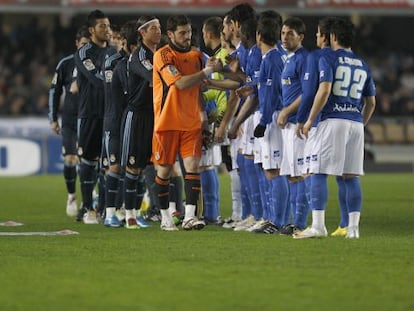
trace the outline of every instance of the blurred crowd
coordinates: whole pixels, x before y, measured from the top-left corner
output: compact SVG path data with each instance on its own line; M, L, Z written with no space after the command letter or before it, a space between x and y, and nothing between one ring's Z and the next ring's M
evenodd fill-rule
M33 17L23 25L11 27L3 22L0 28L0 116L47 116L48 110L48 91L55 68L60 59L74 51L74 35L76 27L62 27L57 18L52 27L46 28L40 25L37 18ZM377 103L376 116L403 116L414 115L414 55L407 52L397 52L384 46L380 48L380 43L376 44L371 32L361 28L360 40L357 45L361 50L356 49L368 62L375 78L377 89ZM312 35L307 34L313 39Z

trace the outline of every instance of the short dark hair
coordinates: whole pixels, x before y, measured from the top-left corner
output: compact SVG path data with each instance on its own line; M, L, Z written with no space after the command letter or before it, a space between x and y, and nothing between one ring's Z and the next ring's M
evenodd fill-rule
M220 38L220 36L222 29L222 18L220 17L216 16L214 17L210 17L205 20L204 20L203 24L205 28L205 30L210 32L213 33L216 38Z
M277 11L271 10L266 10L262 12L261 12L258 17L259 20L268 18L274 20L279 26L279 28L281 28L283 23L282 17Z
M90 34L87 26L85 25L81 25L83 26L79 27L76 33L75 38L77 40L79 40L84 37L84 38L90 38Z
M259 19L257 27L257 33L261 35L261 38L264 43L268 45L272 46L276 44L279 38L280 30L280 26L276 20L269 18L261 18L263 19Z
M128 48L130 48L131 45L137 45L137 39L136 24L136 20L130 20L123 24L120 30L120 34L121 38L126 39Z
M102 11L98 10L93 10L95 11L90 12L87 18L87 25L88 27L92 27L96 26L97 20L100 19L107 18L107 17Z
M328 42L329 45L330 43L330 37L331 27L333 23L336 19L335 17L326 17L319 20L318 25L320 33L320 34L324 36Z
M245 36L247 40L255 40L256 35L257 23L256 19L251 18L242 22L240 29L240 32Z
M256 14L255 11L252 6L248 3L242 3L233 7L230 11L225 14L225 16L228 16L228 21L236 21L240 24L244 21L252 18L256 18Z
M283 25L295 30L297 34L305 34L306 32L306 26L302 19L301 19L297 17L288 17L283 23Z
M332 34L336 35L339 45L348 48L352 46L353 41L355 37L355 27L353 23L348 19L342 18L336 18L333 22L331 26L331 34Z
M157 19L157 17L148 15L144 15L144 16L139 17L137 21L136 22L135 29L137 32L139 28L146 23L154 19ZM140 42L142 41L142 37L140 33L138 31L137 38L138 42ZM142 28L142 29L147 30L147 29L149 25L147 25Z
M171 16L167 19L166 28L167 31L176 31L177 27L180 26L184 26L190 24L191 26L191 20L185 15L174 15L172 16Z

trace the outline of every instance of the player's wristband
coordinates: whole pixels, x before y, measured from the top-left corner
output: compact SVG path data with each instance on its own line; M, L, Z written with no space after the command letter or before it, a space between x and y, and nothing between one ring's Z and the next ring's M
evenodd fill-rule
M205 67L203 70L204 73L206 77L207 77L213 73L214 71L213 67Z

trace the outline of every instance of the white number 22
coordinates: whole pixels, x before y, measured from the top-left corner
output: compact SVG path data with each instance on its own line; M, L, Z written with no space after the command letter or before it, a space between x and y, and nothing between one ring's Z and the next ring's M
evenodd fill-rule
M363 88L365 84L367 78L367 74L365 70L357 69L356 68L354 72L349 66L338 66L335 75L335 81L333 87L333 94L337 96L341 96L348 97L348 96L354 99L360 99L361 97Z

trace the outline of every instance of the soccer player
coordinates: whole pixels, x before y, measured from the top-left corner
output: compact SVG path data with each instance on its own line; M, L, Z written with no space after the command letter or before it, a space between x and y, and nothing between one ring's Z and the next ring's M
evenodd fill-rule
M101 161L103 167L107 169L105 182L106 200L106 213L104 225L108 227L117 227L121 226L121 220L116 215L115 211L121 207L123 199L122 185L121 178L123 174L121 167L120 132L122 115L127 104L128 87L127 78L127 62L130 54L137 47L136 32L136 20L126 22L121 28L120 33L121 49L116 53L107 58L104 65L105 87L105 98L104 129L103 149Z
M221 145L213 142L208 146L203 146L202 155L200 163L200 172L202 189L204 213L204 221L215 224L222 225L219 207L219 181L216 169L222 162ZM210 17L203 22L202 30L204 45L207 49L204 53L205 59L212 56L221 61L224 67L228 53L221 45L221 38L222 18L218 17ZM220 125L221 120L226 109L227 100L225 91L216 89L208 89L203 91L203 96L210 130L213 134L216 128ZM223 75L218 73L214 73L211 78L219 80L223 80Z
M153 56L161 39L161 26L159 20L154 16L143 16L138 19L136 27L138 34L138 42L139 46L132 54L128 62L128 104L125 110L122 123L122 166L125 167L125 193L126 229L137 229L140 227L147 227L148 225L136 211L141 205L145 190L145 183L142 171L150 161L152 150L152 139L154 124L153 99Z
M327 182L327 175L343 176L346 192L346 202L349 214L349 223L346 238L355 239L359 238L359 224L362 201L362 193L359 176L363 174L364 134L364 125L368 123L375 109L375 85L368 65L350 49L355 35L355 28L351 21L339 18L332 23L330 30L330 43L334 53L322 56L319 61L320 83L308 118L302 130L306 137L320 112L321 120L317 126L316 139L320 148L315 148L317 154L312 158L310 171L314 174L311 191L312 226L293 236L297 239L328 236L325 225L325 212L328 195Z
M76 186L78 158L76 151L77 137L76 126L77 114L78 110L77 95L72 93L70 89L73 79L73 72L75 68L74 53L61 59L57 66L49 91L49 119L51 129L57 134L62 134L62 153L64 160L64 164L63 173L66 185L68 195L66 209L67 216L75 217L78 213L78 209L76 197ZM89 33L87 28L83 26L76 33L75 43L77 50L89 42ZM62 119L61 128L58 122L59 107L63 91L65 94L63 106L61 115Z
M153 84L154 108L154 117L153 154L152 159L157 168L156 185L161 213L161 229L171 231L177 230L171 215L168 211L169 187L172 168L176 160L177 153L180 152L185 168L184 186L186 197L185 213L182 228L186 230L194 229L199 230L206 225L196 217L195 212L200 190L200 177L198 170L201 155L202 135L202 120L200 90L200 83L212 73L222 69L222 63L211 57L207 62L207 66L203 69L203 60L201 52L191 46L191 22L185 15L176 15L168 18L166 28L170 43L156 51L154 55Z
M301 45L304 38L306 27L302 20L296 17L290 17L284 21L282 28L281 35L282 43L288 52L287 60L282 75L282 98L283 108L279 113L277 119L277 124L282 128L283 144L283 156L281 165L280 174L288 176L290 184L290 204L293 216L293 223L289 222L290 212L286 210L285 217L285 226L280 229L280 233L286 235L291 235L295 232L305 229L309 208L306 196L306 191L304 179L302 175L303 159L304 148L305 142L297 137L295 133L296 125L296 113L301 100L302 90L301 86L307 54L306 49Z
M305 73L303 79L302 86L303 92L300 106L297 114L296 135L302 138L302 128L308 117L316 93L319 85L319 78L318 63L321 56L327 54L332 53L330 46L330 26L335 18L330 17L321 19L318 23L318 29L316 35L316 44L319 49L310 52L307 57ZM303 169L303 173L305 177L306 195L310 206L310 194L313 175L309 173L310 163L312 156L312 150L314 153L314 145L318 143L315 141L316 127L320 118L320 114L316 119L313 127L309 132L305 145L305 164ZM341 217L339 227L330 235L335 236L345 236L347 232L348 220L348 212L346 204L346 194L345 185L342 176L336 176L338 187L338 193Z
M78 124L78 147L77 151L80 158L79 171L79 177L81 184L81 188L83 205L82 209L85 213L83 218L84 224L98 224L96 212L93 208L92 203L92 194L97 178L98 161L101 153L103 129L104 103L104 78L102 72L103 65L106 55L113 54L113 52L108 51L108 41L110 38L110 25L108 17L100 10L94 10L87 16L87 24L90 35L90 42L77 51L75 55L75 61L77 72L77 84L79 91Z
M276 233L282 226L284 213L288 203L289 190L287 180L285 176L280 176L280 168L282 157L283 146L281 129L277 126L275 121L282 106L281 76L284 66L284 61L285 57L284 52L278 49L277 42L279 38L280 26L276 20L268 18L262 18L258 20L257 35L257 43L260 48L263 55L258 80L258 93L260 113L260 119L254 130L254 136L260 140L261 149L260 151L262 164L268 183L270 197L267 212L263 214L265 221L251 231L262 233Z

